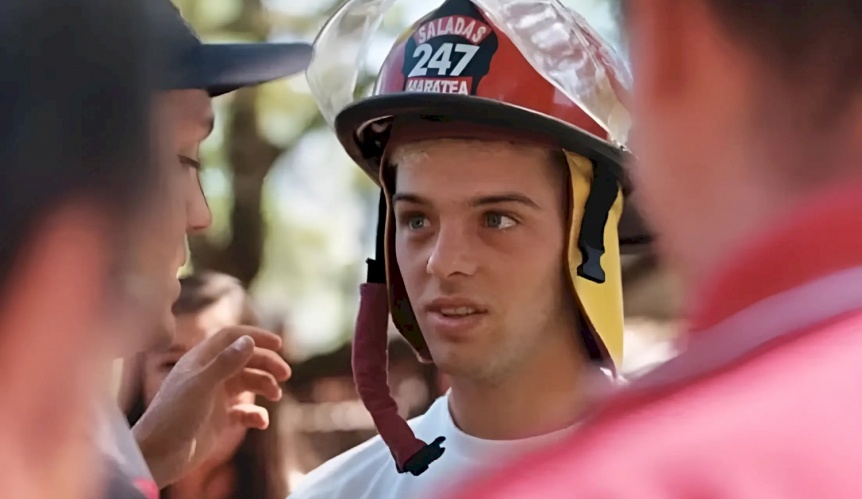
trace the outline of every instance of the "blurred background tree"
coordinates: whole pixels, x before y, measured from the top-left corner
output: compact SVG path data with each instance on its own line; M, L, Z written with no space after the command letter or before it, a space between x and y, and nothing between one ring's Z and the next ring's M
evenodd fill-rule
M214 228L189 240L192 257L189 268L218 270L235 276L248 286L275 327L283 325L288 311L295 310L290 329L311 332L299 337L312 338L311 350L328 349L347 339L350 319L346 305L353 294L366 226L363 214L364 198L373 194L372 184L363 178L331 137L306 87L303 74L298 77L240 91L215 100L218 125L215 134L205 143L203 182L214 216ZM337 4L325 1L306 7L254 0L177 0L177 5L206 41L312 40L323 21Z
M376 188L347 157L318 112L303 75L216 98L217 129L204 145L202 181L214 215L214 228L189 240L192 258L187 269L213 269L233 275L247 285L272 326L291 330L292 349L300 357L335 349L349 340L356 309L357 284L362 277L364 258L371 253L376 209ZM339 0L320 0L305 3L286 0L174 0L185 16L206 41L311 41L331 13L343 2ZM423 14L442 1L400 0L389 14L372 46L360 80L360 92L366 92L378 66L396 37ZM567 2L587 17L607 37L618 43L614 20L609 13L610 0L571 0ZM654 266L650 260L638 260L636 276L649 275Z
M364 259L372 253L379 190L346 155L318 111L303 75L215 98L217 123L214 133L204 144L202 183L213 213L214 225L208 232L189 239L191 259L185 271L210 269L236 276L249 288L268 328L283 331L294 375L287 389L284 420L290 469L300 474L372 435L374 430L351 385L349 344L358 301L358 284L364 277ZM205 41L312 41L327 18L344 0L173 0ZM674 330L673 320L678 314L678 292L674 282L651 255L623 259L627 320L633 334L627 340L627 361L633 369L665 358L670 352L663 346ZM393 347L390 368L393 392L403 409L411 414L421 413L443 388L432 366L418 365L406 343ZM359 93L366 93L395 38L443 0L398 0L374 39L359 78ZM586 17L601 34L619 46L620 38L610 8L613 0L562 0Z

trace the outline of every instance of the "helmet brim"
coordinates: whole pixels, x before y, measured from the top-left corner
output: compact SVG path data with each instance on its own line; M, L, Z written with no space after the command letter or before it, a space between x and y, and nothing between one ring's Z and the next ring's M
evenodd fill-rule
M429 93L400 93L374 96L360 100L344 108L335 119L335 130L338 138L347 153L375 183L379 183L380 162L388 135L387 130L395 119L418 119L438 122L443 121L473 122L517 133L522 132L547 136L563 149L582 155L612 170L626 193L630 191L631 183L624 167L631 155L624 150L596 136L562 121L534 111L495 100L470 95ZM638 253L648 250L652 237L635 203L628 196L619 227L621 251L625 254Z

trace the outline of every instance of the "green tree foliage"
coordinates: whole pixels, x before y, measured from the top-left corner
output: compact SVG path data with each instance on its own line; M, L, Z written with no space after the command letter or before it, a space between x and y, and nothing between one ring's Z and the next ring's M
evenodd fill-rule
M345 155L319 113L302 74L292 78L241 91L216 99L217 128L204 145L202 181L215 219L212 229L189 240L192 258L187 269L214 269L234 275L248 286L265 311L289 318L289 327L301 341L304 350L329 350L349 339L356 310L357 285L363 274L365 257L371 254L378 190ZM288 0L174 0L179 8L205 41L312 41L326 19L343 2L326 0L303 3ZM384 21L381 32L372 43L369 58L379 63L396 37L423 13L437 6L442 0L399 0ZM567 0L585 13L606 6L609 0ZM367 93L377 70L370 64L360 76L359 93Z

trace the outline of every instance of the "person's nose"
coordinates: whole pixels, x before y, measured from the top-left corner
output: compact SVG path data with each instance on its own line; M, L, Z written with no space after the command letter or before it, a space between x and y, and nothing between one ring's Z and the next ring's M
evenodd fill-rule
M439 279L445 279L457 275L473 275L476 271L478 265L473 253L473 238L466 227L459 223L442 223L433 242L433 246L426 265L426 271L431 275Z

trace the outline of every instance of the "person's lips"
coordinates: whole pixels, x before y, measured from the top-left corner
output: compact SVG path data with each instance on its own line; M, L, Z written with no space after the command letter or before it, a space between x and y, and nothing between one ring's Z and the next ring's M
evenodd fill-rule
M486 318L488 311L487 307L475 301L460 297L441 297L431 301L425 308L430 327L447 337L462 338L479 325Z

